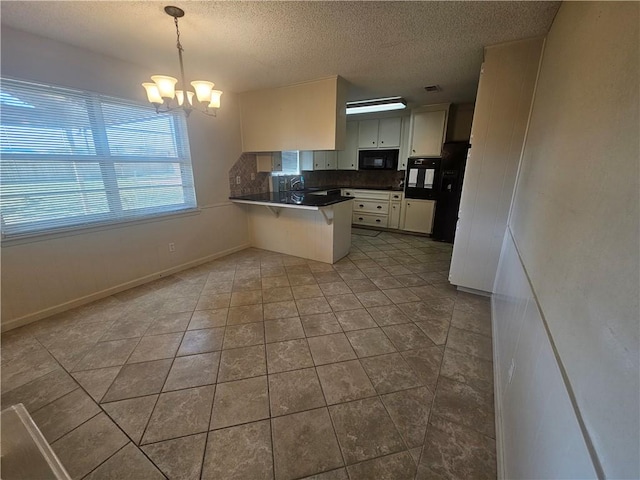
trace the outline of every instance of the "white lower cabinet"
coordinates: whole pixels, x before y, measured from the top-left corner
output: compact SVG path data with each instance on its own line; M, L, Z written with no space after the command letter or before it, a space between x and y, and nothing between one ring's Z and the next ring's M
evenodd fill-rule
M388 228L399 229L400 225L401 202L391 202L388 223Z
M343 189L342 195L355 198L353 205L353 212L352 216L354 225L360 225L373 226L398 229L400 224L401 214L401 205L402 193L376 190L352 189Z
M402 230L421 233L432 233L433 220L435 208L435 201L429 200L405 199L402 203Z

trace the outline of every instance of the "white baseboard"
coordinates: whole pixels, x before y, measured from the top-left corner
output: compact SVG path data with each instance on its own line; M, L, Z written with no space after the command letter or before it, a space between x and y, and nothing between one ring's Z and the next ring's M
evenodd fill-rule
M497 328L495 316L492 314L495 310L495 297L492 297L491 302L492 343L493 359L494 395L494 414L495 420L497 477L498 480L505 479L504 452L504 439L502 425L502 383L500 377L500 367L499 355L497 345Z
M485 291L466 287L458 286L456 286L457 290L468 293L487 297L491 297L493 293Z
M23 326L50 316L59 313L81 306L112 295L144 284L175 273L200 265L236 252L249 248L250 244L246 243L217 253L188 262L132 280L82 297L10 320L1 325L2 332Z

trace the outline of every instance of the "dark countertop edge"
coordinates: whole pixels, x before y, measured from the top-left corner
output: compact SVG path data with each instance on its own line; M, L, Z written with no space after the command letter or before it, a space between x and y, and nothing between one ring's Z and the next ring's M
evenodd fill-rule
M234 201L251 202L251 203L276 206L292 208L299 207L316 207L320 208L329 206L351 200L354 200L353 197L335 196L330 196L314 195L313 198L318 200L313 202L305 201L301 203L290 203L264 199L254 198L262 194L252 194L254 195L235 196L229 197L229 200Z
M369 187L353 186L349 186L329 185L331 186L310 187L299 191L303 193L306 192L320 191L336 189L347 189L370 190L387 191L391 192L392 191L403 192L405 188L395 187L390 188L386 187Z

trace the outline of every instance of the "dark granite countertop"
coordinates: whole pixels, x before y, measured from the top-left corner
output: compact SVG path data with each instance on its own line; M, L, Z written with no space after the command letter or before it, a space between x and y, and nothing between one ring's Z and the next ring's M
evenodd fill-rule
M271 192L248 195L229 197L232 200L264 204L300 206L307 207L324 207L354 199L350 197L345 197L338 194L321 195L315 194L309 189L302 191ZM322 188L314 191L323 191L328 189Z

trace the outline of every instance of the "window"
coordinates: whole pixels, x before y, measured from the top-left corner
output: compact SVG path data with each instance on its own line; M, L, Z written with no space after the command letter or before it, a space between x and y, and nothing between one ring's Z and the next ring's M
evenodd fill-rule
M281 151L282 170L272 172L272 175L280 176L281 175L297 175L300 173L299 168L299 151L295 150L295 151Z
M113 223L195 208L196 202L185 118L182 113L156 115L153 108L97 94L13 80L2 79L0 87L0 173L1 177L0 204L2 235L8 237L55 231L60 229L106 223Z

